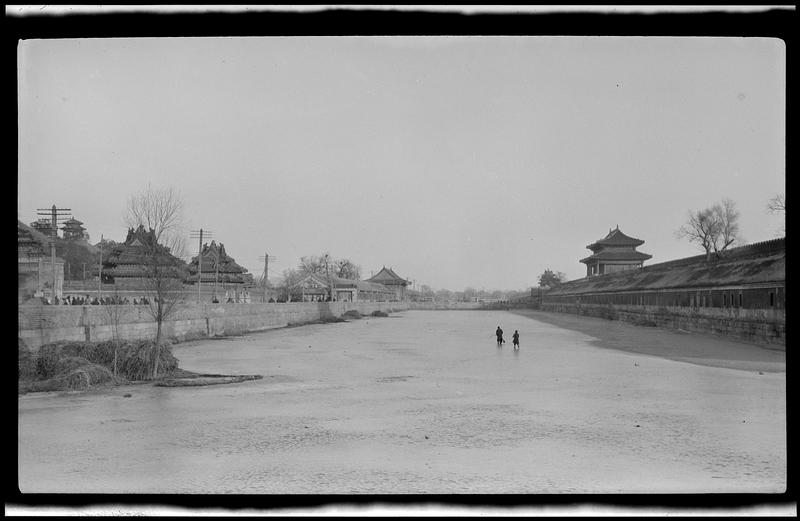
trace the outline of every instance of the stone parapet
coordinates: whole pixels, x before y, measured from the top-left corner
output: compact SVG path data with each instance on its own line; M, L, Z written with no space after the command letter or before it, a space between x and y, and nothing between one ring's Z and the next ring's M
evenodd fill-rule
M341 316L348 311L355 310L364 315L368 315L375 311L402 311L409 308L404 302L332 302L328 303L280 303L180 304L162 325L162 337L181 340L246 333ZM131 340L140 339L151 339L155 337L157 327L149 305L108 305L68 306L22 305L18 309L18 336L24 340L29 348L36 350L42 345L58 341L101 341L114 339L116 328L118 338Z

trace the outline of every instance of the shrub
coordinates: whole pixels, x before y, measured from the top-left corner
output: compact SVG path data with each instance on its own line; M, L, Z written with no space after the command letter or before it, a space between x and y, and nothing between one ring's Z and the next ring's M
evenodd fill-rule
M342 314L343 317L352 318L358 319L362 317L362 316L358 310L349 310Z
M371 312L371 316L376 317L388 317L388 314L385 312L378 310Z
M141 341L137 342L124 344L119 351L118 363L118 371L120 375L131 380L148 380L152 379L155 356L154 342L150 341ZM170 374L178 368L178 361L172 353L169 345L163 343L158 350L158 375Z
M35 358L32 352L28 348L24 341L20 338L18 338L18 378L22 378L26 379L35 377L36 371L36 367Z
M42 379L49 379L88 364L95 364L113 371L114 353L114 341L105 342L62 342L41 346L36 362L36 376ZM121 342L118 347L117 368L119 375L130 380L151 380L155 353L153 341ZM164 343L159 350L159 358L158 375L168 374L177 368L179 362L172 354L170 345Z

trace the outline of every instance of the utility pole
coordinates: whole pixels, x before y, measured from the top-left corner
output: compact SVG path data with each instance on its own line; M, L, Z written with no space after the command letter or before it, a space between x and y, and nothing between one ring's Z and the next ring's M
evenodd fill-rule
M331 278L329 268L329 256L328 252L324 256L325 265L326 273L327 278L329 287L329 296L331 303L333 300L333 290L334 290Z
M267 296L268 272L268 268L270 256L266 251L264 256L259 257L259 260L264 261L264 276L262 282L263 302L267 302ZM272 261L276 263L277 258L274 256L272 256Z
M98 301L101 297L102 273L102 268L103 238L103 234L101 234L101 238L99 252L100 258L99 262L98 277Z
M198 259L198 303L202 302L201 301L201 292L202 270L202 256L203 238L206 234L206 238L210 238L212 234L210 231L201 229L200 227L199 231L190 231L190 238L199 238Z
M56 255L55 250L55 243L57 238L58 222L60 220L66 220L66 212L71 212L71 209L67 208L57 208L55 204L49 209L37 209L37 215L44 216L49 216L51 219L51 233L52 237L51 248L51 258L52 276L53 282L52 289L53 303L56 295L57 280L55 262Z
M213 297L216 301L217 297L217 287L218 283L219 265L219 245L217 245L217 247L215 251L216 254L215 259L215 283L214 288Z

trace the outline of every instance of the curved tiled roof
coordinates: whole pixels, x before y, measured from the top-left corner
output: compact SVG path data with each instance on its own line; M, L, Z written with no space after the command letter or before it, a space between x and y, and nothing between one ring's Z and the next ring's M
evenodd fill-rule
M617 225L617 228L609 231L609 233L606 237L586 246L588 249L595 250L604 246L641 246L646 241L630 237L621 232Z
M386 293L395 293L393 290L382 284L366 281L342 278L332 275L330 278L334 288L345 289L357 289L360 291L366 291ZM291 287L296 287L302 285L308 281L313 280L320 286L327 288L328 284L326 275L312 274L308 274Z
M601 251L590 256L580 260L580 262L585 263L592 261L625 261L629 260L633 262L640 262L652 258L652 255L632 250L630 251Z
M234 259L225 252L224 244L212 241L210 245L204 243L202 253L202 273L215 273L217 270L217 262L218 260L220 274L245 274L247 270L236 263ZM189 272L196 274L198 267L198 256L194 256L189 264Z
M657 290L663 289L716 287L728 285L762 284L775 282L780 284L785 282L785 239L774 240L728 250L723 258L706 261L705 254L656 264L637 269L596 276L591 276L564 283L549 292L550 296L585 294L600 292Z
M408 281L397 275L391 268L386 268L385 266L375 275L365 281L372 282L383 284L407 286Z

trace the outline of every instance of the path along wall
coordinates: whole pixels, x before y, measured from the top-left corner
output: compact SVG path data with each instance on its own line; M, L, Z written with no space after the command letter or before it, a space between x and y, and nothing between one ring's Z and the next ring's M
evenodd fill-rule
M326 318L340 317L347 311L355 310L364 315L377 311L389 312L407 310L407 304L400 302L333 302L329 303L185 304L181 304L162 326L162 336L180 341L205 337L238 334L286 326L293 323L310 322ZM45 344L58 341L101 341L114 339L115 324L120 339L155 339L157 327L147 305L66 306L22 305L18 309L18 336L23 339L29 348L35 350Z

